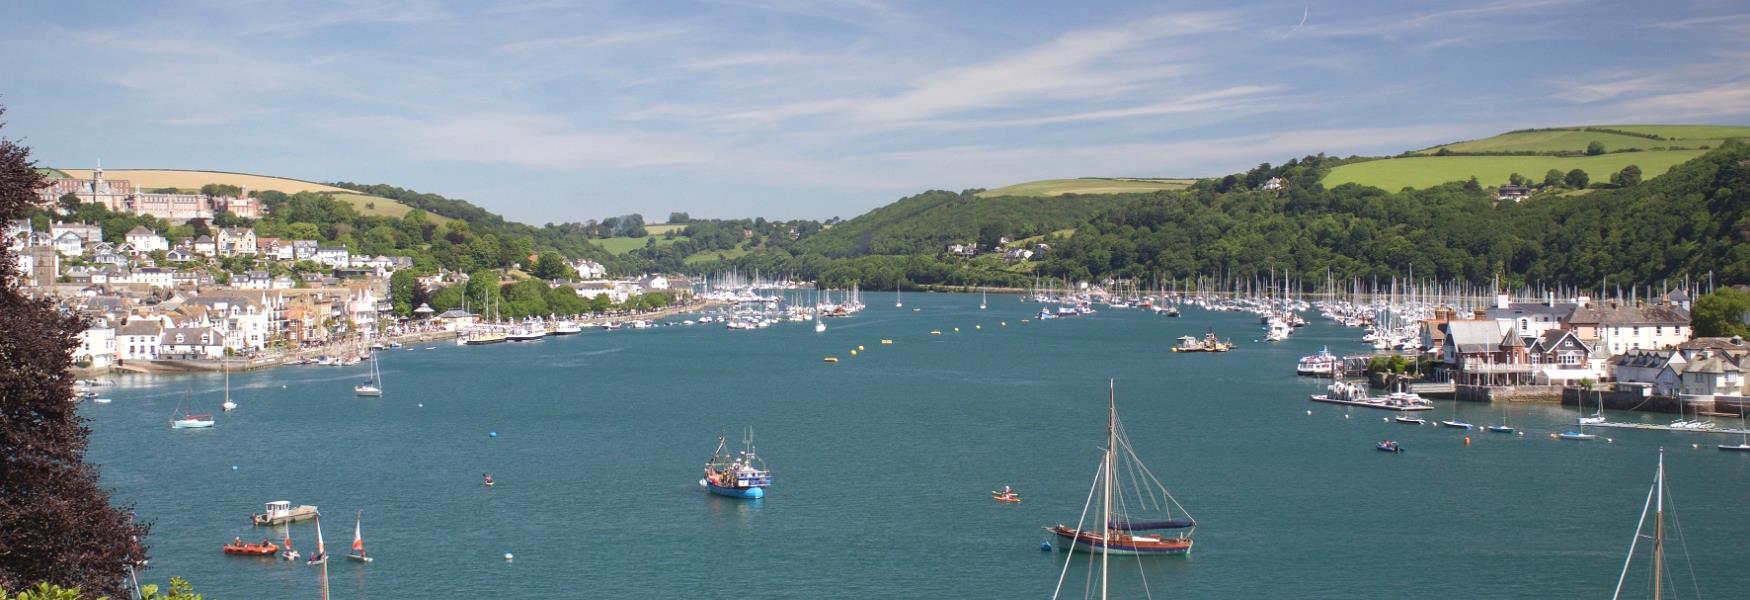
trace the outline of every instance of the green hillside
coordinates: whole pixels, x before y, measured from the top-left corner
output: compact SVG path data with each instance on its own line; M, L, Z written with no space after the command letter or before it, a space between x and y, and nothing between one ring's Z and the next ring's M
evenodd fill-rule
M928 253L940 252L949 244L975 241L984 233L1016 239L1040 235L1076 226L1105 210L1118 207L1137 195L1101 195L1064 197L1014 196L984 198L972 193L958 193L936 190L912 196L873 210L806 239L797 246L800 251L834 257Z
M1630 165L1638 166L1647 180L1664 174L1674 166L1699 156L1730 139L1750 138L1750 126L1694 125L1597 125L1513 131L1487 138L1437 145L1389 159L1351 163L1334 168L1322 181L1327 186L1355 183L1391 190L1428 187L1474 177L1485 186L1504 184L1514 172L1539 182L1550 169L1566 172L1577 168L1585 172L1593 183L1608 182L1611 175ZM1588 155L1588 148L1595 143L1601 145L1603 154Z
M1016 184L981 192L977 196L985 198L1008 196L1034 196L1045 197L1072 194L1109 194L1183 189L1195 183L1196 179L1116 178L1078 178L1074 179L1049 179Z

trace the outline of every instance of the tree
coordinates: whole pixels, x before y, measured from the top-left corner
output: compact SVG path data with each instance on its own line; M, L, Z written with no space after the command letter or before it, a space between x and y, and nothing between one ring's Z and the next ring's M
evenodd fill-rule
M413 309L418 305L414 303L418 285L418 274L409 269L401 269L390 276L390 297L394 313L401 317L411 317Z
M139 542L149 528L133 520L130 511L109 505L109 492L101 485L96 468L84 462L88 431L68 398L72 396L71 354L86 323L76 315L60 311L51 300L26 298L17 287L16 261L9 250L0 245L0 586L16 588L38 582L79 588L90 594L120 596L125 592L122 584L127 565L145 560L145 549ZM0 137L0 223L27 217L43 176L36 171L28 149Z
M69 192L60 197L57 202L63 213L70 215L76 213L79 209L81 205L81 201L75 193Z
M568 280L576 278L576 272L564 259L558 252L549 251L541 253L534 267L534 275L541 279L550 281L557 280Z
M667 224L685 224L690 222L691 219L687 212L671 212L667 220Z
M1605 146L1599 141L1594 140L1589 143L1586 149L1586 154L1592 156L1600 155L1606 152Z
M1693 335L1697 337L1716 337L1743 336L1750 339L1750 324L1745 321L1750 318L1750 294L1731 287L1725 287L1700 297L1694 302L1691 314Z
M497 272L490 269L481 269L469 274L470 278L465 291L468 302L479 311L484 311L501 297L499 276Z
M210 183L203 185L200 189L200 194L210 197L238 197L242 195L242 191L240 187L235 185Z
M1578 169L1573 169L1566 174L1563 181L1569 186L1578 189L1585 189L1589 183L1589 176L1584 170Z
M1636 165L1629 165L1611 176L1611 184L1617 187L1630 187L1641 184L1642 179L1642 170Z
M1517 172L1512 172L1509 177L1509 185L1516 186L1523 186L1528 185L1530 181Z
M1563 173L1556 169L1551 169L1546 172L1542 185L1549 187L1554 187L1563 185Z

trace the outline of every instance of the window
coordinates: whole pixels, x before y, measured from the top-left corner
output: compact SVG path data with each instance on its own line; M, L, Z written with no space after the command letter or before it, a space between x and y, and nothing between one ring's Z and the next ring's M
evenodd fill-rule
M1561 364L1566 365L1577 365L1579 361L1578 355L1574 354L1565 354L1560 357Z

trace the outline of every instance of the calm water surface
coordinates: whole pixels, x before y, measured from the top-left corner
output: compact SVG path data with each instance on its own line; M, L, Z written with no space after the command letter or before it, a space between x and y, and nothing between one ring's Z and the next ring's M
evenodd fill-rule
M1428 598L1605 596L1615 582L1662 445L1689 562L1674 538L1669 555L1687 589L1690 564L1704 596L1734 598L1750 588L1740 557L1750 529L1750 456L1714 450L1727 436L1602 430L1614 443L1557 442L1547 436L1572 424L1574 410L1539 404L1504 407L1520 436L1415 427L1382 421L1390 413L1309 403L1323 382L1293 376L1293 360L1328 344L1339 353L1359 351L1359 332L1316 321L1286 343L1265 344L1254 316L1189 310L1179 319L1112 309L1082 319L1019 323L1039 308L1004 295L980 312L977 296L918 294L901 310L881 301L819 335L802 323L743 333L709 325L605 332L488 347L416 346L381 354L386 396L361 400L350 393L369 367L296 367L231 377L238 408L207 431L171 430L166 421L185 393L206 410L218 409L220 377L123 377L110 405L85 405L94 432L90 452L116 496L153 522L151 581L184 575L210 598L315 598L320 568L220 554L223 542L283 535L247 522L270 499L322 507L333 598L503 597L1050 597L1062 556L1039 551L1044 525L1076 521L1101 454L1107 377L1117 379L1119 407L1138 452L1200 522L1191 557L1114 560L1114 591L1140 598L1143 577L1157 597L1238 598L1285 597ZM775 475L774 489L762 502L704 495L696 480L720 433L736 440L748 425ZM1242 343L1228 354L1170 354L1172 339L1207 327ZM342 561L356 510L362 510L371 565ZM1503 407L1464 403L1455 414L1478 425L1502 419ZM995 505L987 492L1007 483L1023 494L1021 505ZM316 529L309 521L290 528L299 549L313 549ZM1392 456L1372 448L1388 437L1409 450ZM1086 563L1075 561L1069 586L1079 596ZM1455 408L1443 401L1428 417L1450 418ZM486 471L500 481L494 490L479 484Z

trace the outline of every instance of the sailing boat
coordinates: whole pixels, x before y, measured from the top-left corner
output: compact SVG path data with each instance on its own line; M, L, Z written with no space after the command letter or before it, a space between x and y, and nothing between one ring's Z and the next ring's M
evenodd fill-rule
M1441 421L1441 424L1447 427L1463 429L1472 429L1474 425L1458 419L1456 415L1456 410L1458 403L1455 399L1453 406L1453 416L1451 420Z
M1718 449L1725 451L1750 451L1750 427L1746 427L1745 420L1744 407L1740 405L1740 430L1743 431L1743 438L1740 444L1736 445L1719 444Z
M228 412L238 407L238 405L230 399L229 392L229 383L227 363L221 362L224 373L225 397L221 406L223 411Z
M1605 418L1602 414L1602 401L1601 392L1598 393L1599 401L1598 410L1589 416L1582 416L1578 418L1578 424L1597 424L1605 422ZM1583 413L1583 394L1581 397L1581 409Z
M325 546L320 527L320 515L318 514L315 519L316 531L317 532L318 544L316 551L306 562L307 565L312 565L325 564L327 559L325 551Z
M289 532L290 528L288 527L284 538L283 549L279 556L288 561L292 561L300 558L300 553L293 548L292 541Z
M355 386L355 395L362 397L378 397L382 396L383 392L381 384L380 372L377 360L377 353L373 352L371 356L371 375L364 384Z
M896 283L896 299L895 308L903 308L903 303L901 297L901 291L898 285Z
M361 530L362 516L362 510L360 510L355 521L355 532L352 544L352 553L348 554L348 559L356 561L368 563L373 562L374 559L368 556L365 551Z
M1074 528L1062 524L1044 528L1053 533L1057 549L1068 552L1097 553L1101 555L1102 592L1106 583L1107 564L1110 555L1181 555L1189 553L1193 545L1191 536L1197 523L1137 457L1117 416L1115 405L1115 385L1109 380L1107 442L1103 459L1082 518ZM1083 525L1096 490L1103 494L1099 519L1105 524L1096 531L1084 530ZM1128 508L1144 509L1151 506L1161 509L1168 518L1156 521L1135 521L1126 513ZM1117 462L1121 456L1128 461L1125 472L1145 486L1143 490L1120 490ZM1146 532L1165 530L1185 530L1173 535ZM1174 506L1184 518L1171 518Z
M981 291L981 302L979 306L979 310L985 310L987 307L988 294L987 291Z
M183 408L185 402L192 406L189 394L185 393L184 399L179 402L170 422L171 426L176 429L197 428L210 428L214 426L214 420L210 413L191 414Z
M1507 408L1505 404L1503 404L1503 416L1500 425L1489 426L1485 428L1489 431L1499 433L1506 433L1510 434L1515 432L1515 429L1511 427L1507 424Z
M1613 600L1621 597L1638 542L1644 537L1648 537L1643 532L1647 515L1650 510L1654 515L1652 559L1651 586L1653 598L1658 599L1663 593L1663 578L1666 569L1663 563L1664 553L1663 501L1665 494L1665 472L1663 466L1663 451L1661 447L1655 478L1648 495L1618 581L1612 596Z

